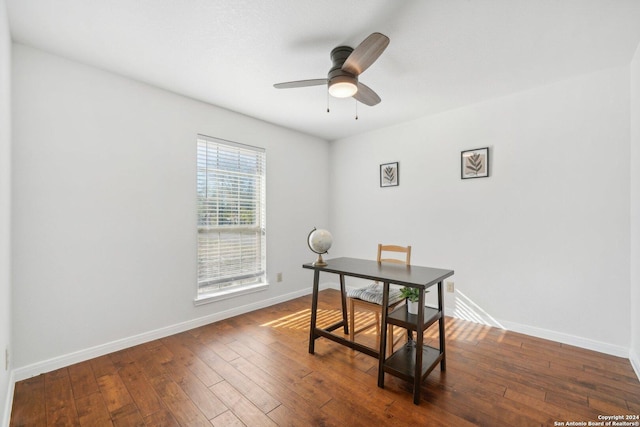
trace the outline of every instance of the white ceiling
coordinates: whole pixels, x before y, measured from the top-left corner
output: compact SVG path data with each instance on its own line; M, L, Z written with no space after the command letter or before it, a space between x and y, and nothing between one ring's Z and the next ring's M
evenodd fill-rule
M330 140L353 135L608 67L628 65L640 41L640 0L211 0L6 0L13 40L222 107ZM384 33L392 40L380 59L361 75L360 80L381 95L382 102L373 108L358 104L359 120L355 121L355 100L331 98L331 112L327 114L327 92L324 86L282 90L273 88L273 83L326 77L331 64L329 53L333 47L344 44L354 47L373 31Z

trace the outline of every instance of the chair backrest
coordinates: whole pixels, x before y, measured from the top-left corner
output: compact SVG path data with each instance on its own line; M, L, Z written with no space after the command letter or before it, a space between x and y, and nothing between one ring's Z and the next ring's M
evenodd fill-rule
M386 262L399 264L410 265L411 251L411 246L406 246L406 247L395 245L388 245L378 244L378 249L377 262ZM392 258L383 257L383 252L393 252L396 257ZM399 255L404 253L404 256Z

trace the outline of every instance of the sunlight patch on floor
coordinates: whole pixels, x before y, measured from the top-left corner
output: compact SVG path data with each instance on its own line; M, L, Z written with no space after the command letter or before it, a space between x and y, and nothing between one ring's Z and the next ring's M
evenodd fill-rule
M506 328L460 290L456 290L455 306L449 309L449 314L453 317L448 320L446 328L447 336L452 339L470 342L479 341L486 337L492 327L500 329L506 332ZM261 327L282 328L304 331L309 331L311 309L307 308L280 317L260 325ZM375 315L370 312L357 312L355 314L356 330L360 329L362 325L371 324L368 328L358 332L368 342L367 337L377 339L377 331L375 325ZM342 311L338 309L322 309L318 308L316 321L319 328L325 328L342 320ZM436 339L438 327L431 326L425 333L425 339ZM342 328L338 328L334 333L341 334ZM401 331L398 336L404 335ZM491 333L495 334L495 330Z
M309 330L311 311L310 309L304 309L299 311L259 325L263 327L282 328L305 330ZM318 309L317 314L316 323L319 328L323 328L336 323L342 320L342 312L338 309L329 310L323 309ZM371 323L375 321L375 315L371 313L356 312L355 317L356 326L365 323ZM376 327L372 327L359 333L361 334L376 335Z

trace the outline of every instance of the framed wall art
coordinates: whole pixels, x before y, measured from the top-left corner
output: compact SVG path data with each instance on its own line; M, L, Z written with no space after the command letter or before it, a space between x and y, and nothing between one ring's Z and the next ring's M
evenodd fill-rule
M399 186L399 162L380 164L380 187L384 187Z
M489 175L489 147L463 151L461 153L461 178L464 179L488 177Z

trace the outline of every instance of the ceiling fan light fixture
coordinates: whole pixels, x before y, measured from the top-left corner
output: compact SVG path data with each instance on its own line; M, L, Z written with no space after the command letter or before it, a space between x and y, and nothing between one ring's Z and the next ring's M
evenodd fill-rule
M354 77L344 76L337 76L331 79L329 83L329 93L333 96L337 98L345 98L350 97L356 94L358 89L357 85L357 81Z

